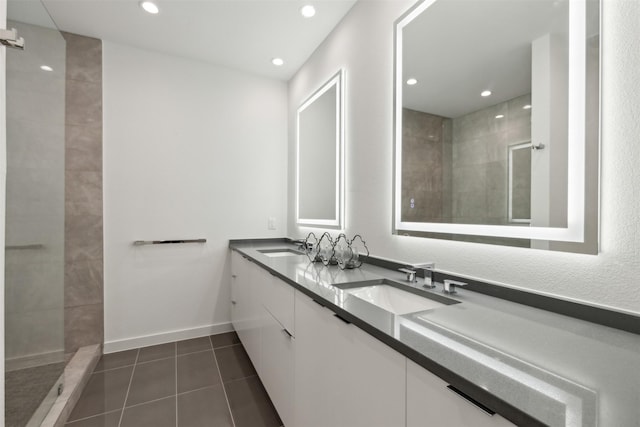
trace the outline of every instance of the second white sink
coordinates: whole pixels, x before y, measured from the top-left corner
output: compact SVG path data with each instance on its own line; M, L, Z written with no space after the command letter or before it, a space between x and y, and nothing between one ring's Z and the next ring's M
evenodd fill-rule
M345 292L395 314L400 315L442 307L446 305L442 303L401 290L395 287L384 284L369 286L357 288L345 289Z

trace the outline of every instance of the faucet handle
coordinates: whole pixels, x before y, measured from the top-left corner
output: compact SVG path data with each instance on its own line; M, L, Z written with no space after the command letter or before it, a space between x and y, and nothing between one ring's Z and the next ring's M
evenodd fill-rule
M462 282L448 279L443 280L443 292L449 294L453 294L457 293L455 289L457 285L458 286L466 286L467 284L466 282Z
M409 282L415 282L416 280L416 271L412 269L408 268L401 268L397 270L406 274L406 280Z

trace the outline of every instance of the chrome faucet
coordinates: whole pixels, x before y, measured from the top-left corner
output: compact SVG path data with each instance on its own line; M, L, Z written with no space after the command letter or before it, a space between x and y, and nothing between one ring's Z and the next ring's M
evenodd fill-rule
M422 270L424 277L424 282L423 287L431 289L436 288L433 280L433 275L435 268L435 263L431 262L426 263L414 265L413 264L412 268L418 270Z
M467 284L466 282L462 282L448 279L445 279L443 283L443 292L449 294L456 294L456 289L455 291L456 286L460 287L461 286L466 286Z

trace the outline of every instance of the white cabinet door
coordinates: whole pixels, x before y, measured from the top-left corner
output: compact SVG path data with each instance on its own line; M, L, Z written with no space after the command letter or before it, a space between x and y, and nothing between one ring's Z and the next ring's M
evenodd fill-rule
M511 427L516 426L497 414L490 416L474 405L447 388L448 384L413 361L407 360L407 427L425 427L429 426L442 427L462 427L466 426L481 427Z
M336 403L336 412L339 417L339 425L346 427L405 427L406 358L402 355L354 325L345 323L338 318L332 316L340 343L335 344L344 354L337 354L333 362L344 363L346 368L341 377Z
M248 338L247 332L248 330L248 303L249 267L251 263L236 251L232 251L231 264L232 277L231 284L231 309L232 323L240 339L244 344Z
M264 319L262 305L262 289L266 281L271 280L271 275L266 272L262 267L250 262L248 268L248 273L246 303L247 310L246 315L246 342L242 341L245 349L259 375L262 375L261 356L261 333L262 323Z
M290 334L295 335L294 316L294 288L277 277L269 274L270 280L264 281L264 288L262 294L263 305L287 330Z
M334 316L332 311L322 307L297 291L295 315L296 335L295 394L295 421L297 427L405 427L405 358L401 355L353 325L347 324Z
M294 426L293 415L294 381L294 354L295 340L281 324L273 317L269 311L263 308L264 321L262 331L262 341L263 345L261 365L262 369L261 379L285 426L290 427Z
M296 342L294 372L295 393L294 408L294 422L296 427L330 427L335 426L333 409L331 405L336 386L335 381L337 368L343 367L340 363L340 351L334 348L330 349L332 329L328 310L322 307L300 292L295 292L295 312Z

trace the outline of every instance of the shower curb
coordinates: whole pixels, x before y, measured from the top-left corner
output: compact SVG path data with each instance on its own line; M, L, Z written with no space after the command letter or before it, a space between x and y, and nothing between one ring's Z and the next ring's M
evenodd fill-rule
M63 373L64 381L64 388L62 394L58 396L41 425L41 427L63 427L75 405L79 399L82 392L97 364L102 354L102 346L98 344L82 347L75 353L65 368Z

